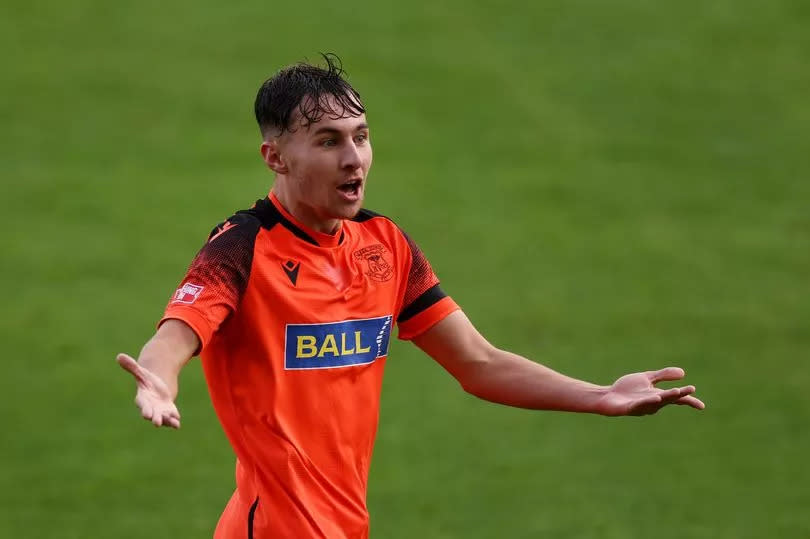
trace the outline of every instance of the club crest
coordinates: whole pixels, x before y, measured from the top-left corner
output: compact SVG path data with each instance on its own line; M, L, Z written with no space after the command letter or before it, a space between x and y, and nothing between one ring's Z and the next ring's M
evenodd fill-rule
M383 244L376 244L354 252L353 255L355 259L360 261L365 260L367 267L366 275L372 279L380 282L384 282L390 280L394 274L394 270L385 257L388 253Z

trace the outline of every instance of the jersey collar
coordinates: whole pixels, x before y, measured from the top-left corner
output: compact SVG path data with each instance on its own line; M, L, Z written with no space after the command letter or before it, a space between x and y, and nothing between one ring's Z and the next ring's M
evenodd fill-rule
M268 196L269 200L283 217L302 232L317 245L323 247L335 247L341 244L345 235L342 223L336 234L328 234L317 231L305 225L298 220L284 208L273 192L271 191Z

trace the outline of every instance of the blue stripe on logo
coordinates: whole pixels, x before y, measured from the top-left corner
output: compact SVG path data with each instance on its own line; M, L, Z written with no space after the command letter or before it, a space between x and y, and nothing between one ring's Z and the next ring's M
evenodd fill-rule
M285 370L329 368L368 364L379 358L387 355L392 322L392 315L377 318L317 324L290 324L286 325L285 346Z

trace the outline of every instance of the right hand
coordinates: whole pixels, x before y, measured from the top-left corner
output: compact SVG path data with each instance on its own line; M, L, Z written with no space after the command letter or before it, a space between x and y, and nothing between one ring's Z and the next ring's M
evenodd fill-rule
M116 358L119 365L136 379L137 387L135 402L145 420L151 421L156 427L165 426L171 427L176 429L180 428L180 414L173 400L173 395L164 381L153 372L139 365L137 361L127 354L120 353Z

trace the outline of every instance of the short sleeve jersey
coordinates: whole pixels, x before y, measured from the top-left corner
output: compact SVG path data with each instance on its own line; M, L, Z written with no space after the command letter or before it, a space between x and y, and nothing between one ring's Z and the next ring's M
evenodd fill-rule
M168 305L163 319L182 319L196 332L201 342L200 354L214 408L237 457L237 495L251 511L243 516L256 537L343 538L368 536L366 487L372 449L377 427L382 377L393 324L397 324L399 339L415 338L459 307L440 289L438 280L421 250L389 219L363 209L354 219L344 221L336 235L321 234L296 221L271 194L248 210L240 211L212 231Z

